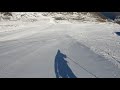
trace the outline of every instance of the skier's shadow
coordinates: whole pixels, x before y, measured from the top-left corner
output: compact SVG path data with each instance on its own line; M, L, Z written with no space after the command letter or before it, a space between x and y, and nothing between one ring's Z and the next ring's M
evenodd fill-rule
M66 60L63 58L67 58L68 57L64 54L60 52L60 51L59 49L55 57L55 70L56 78L77 78L72 71L68 65Z

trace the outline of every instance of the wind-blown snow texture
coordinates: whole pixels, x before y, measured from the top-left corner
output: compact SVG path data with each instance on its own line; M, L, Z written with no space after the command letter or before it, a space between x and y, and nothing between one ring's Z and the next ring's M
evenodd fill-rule
M56 19L52 17L51 19L52 15L46 16L41 13L38 20L34 22L23 19L21 22L21 20L13 21L1 21L0 24L1 24L0 33L0 77L42 77L40 78L46 77L50 78L54 77L65 78L84 78L82 77L89 78L113 78L120 77L120 68L119 64L120 56L120 37L118 33L120 32L120 26L117 24L109 22L100 22L91 20L85 21L67 20L69 19L53 21ZM6 25L12 25L10 26L6 27L8 26ZM59 14L55 15L59 16Z

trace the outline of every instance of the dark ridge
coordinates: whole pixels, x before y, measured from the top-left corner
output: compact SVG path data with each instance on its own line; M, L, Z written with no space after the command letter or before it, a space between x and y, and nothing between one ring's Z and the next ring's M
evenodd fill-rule
M102 12L100 13L104 15L104 16L113 20L117 17L116 16L120 15L120 12Z

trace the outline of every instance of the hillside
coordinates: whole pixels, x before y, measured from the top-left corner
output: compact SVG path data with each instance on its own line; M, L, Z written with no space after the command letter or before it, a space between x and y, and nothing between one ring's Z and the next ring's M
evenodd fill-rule
M101 22L105 21L105 17L104 19L103 17L99 12L95 13L97 12L1 12L0 15L0 20L14 20L18 21L16 20L27 21L36 21L43 16L51 17L55 19L56 20L72 20L87 21L96 21L94 22L99 21L103 21Z

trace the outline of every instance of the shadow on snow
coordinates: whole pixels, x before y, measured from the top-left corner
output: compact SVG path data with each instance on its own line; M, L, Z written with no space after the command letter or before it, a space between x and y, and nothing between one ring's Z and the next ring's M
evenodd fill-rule
M64 59L68 57L64 54L60 52L60 51L59 49L55 57L55 70L56 78L77 78L72 71L68 65L66 60Z
M119 36L120 36L120 32L114 32Z

